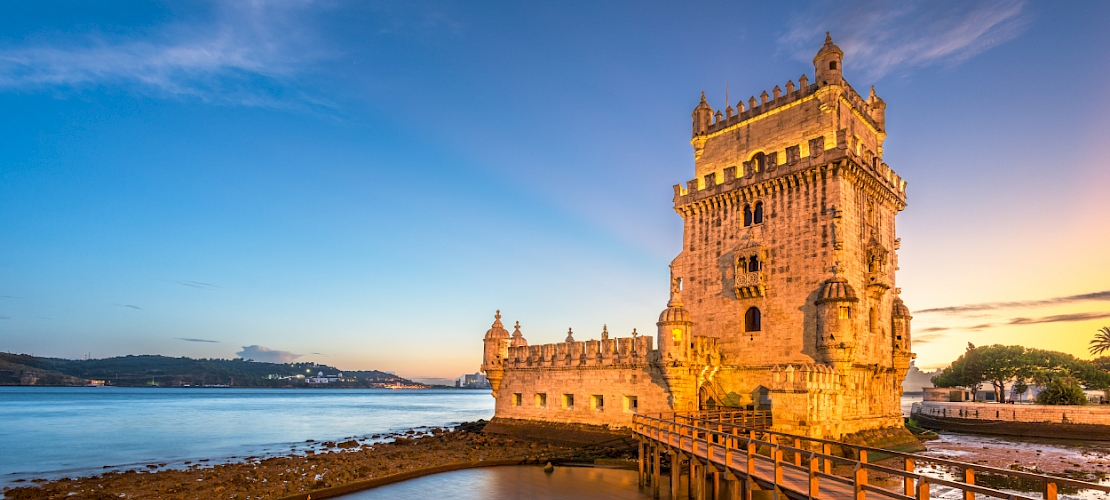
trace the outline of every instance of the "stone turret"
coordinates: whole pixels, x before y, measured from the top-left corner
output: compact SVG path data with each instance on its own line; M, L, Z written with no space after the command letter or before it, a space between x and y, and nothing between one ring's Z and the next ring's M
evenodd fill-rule
M885 112L886 104L875 92L874 86L872 84L870 91L868 102L871 108L871 117L878 126L880 130L885 131Z
M672 286L670 302L662 312L657 323L658 329L658 347L661 361L665 363L678 362L683 362L687 359L688 347L691 341L691 331L692 321L682 302L677 284Z
M528 345L527 341L523 336L520 330L520 326L519 321L517 321L514 328L514 331L511 338L511 347L522 347Z
M692 135L697 136L706 133L712 123L713 117L713 110L707 103L704 92L702 92L700 103L697 105L692 114L693 124L693 130Z
M818 85L823 87L827 85L839 85L843 84L842 67L843 51L836 45L832 42L831 35L827 32L825 42L813 60L815 68L815 80Z
M825 282L818 298L815 302L817 310L817 350L824 362L832 365L841 373L845 373L852 365L856 348L855 311L858 298L855 291L843 276L836 272L834 276Z
M495 321L487 332L484 339L484 349L482 369L486 374L491 385L493 396L497 397L501 381L504 375L504 364L508 354L508 349L511 342L510 334L504 328L501 322L501 317L499 309L495 315Z
M908 370L910 362L915 356L911 351L911 329L910 324L912 317L909 310L898 295L895 295L892 308L892 327L893 359L894 367L904 373ZM896 289L896 294L901 290Z

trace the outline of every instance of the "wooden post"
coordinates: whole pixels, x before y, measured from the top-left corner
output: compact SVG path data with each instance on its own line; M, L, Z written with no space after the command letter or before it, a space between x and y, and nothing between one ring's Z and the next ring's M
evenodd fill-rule
M735 475L728 469L726 469L725 474L728 491L728 500L741 500L741 483Z
M970 467L964 469L965 483L971 485L975 484L974 470ZM975 500L975 492L965 490L963 496L965 500Z
M697 478L698 482L696 490L697 496L697 500L706 500L706 484L708 480L708 468L711 464L707 461L703 463L699 461Z
M697 463L697 459L692 453L689 458L687 498L692 500L696 498L697 492L696 487L697 483L696 478L697 472L697 468L700 464Z
M914 492L914 479L908 476L904 478L904 494L907 496L913 496ZM904 471L912 473L915 471L915 461L909 457L904 460Z
M753 489L754 481L753 477L755 470L756 445L754 437L754 431L751 431L748 443L747 450L746 475L744 486L745 494L744 499L749 500L751 490Z
M645 452L645 443L643 438L638 438L638 469L639 475L638 488L642 490L645 485L645 459L646 461Z
M671 453L671 476L670 480L671 484L671 499L677 500L679 498L680 486L682 455L673 451Z
M824 473L828 474L832 474L832 460L825 457L824 462ZM823 443L822 448L822 454L827 455L825 456L831 455L831 445L827 443Z
M818 474L820 461L811 453L809 463L809 498L814 499L818 498L819 492Z
M783 480L783 470L782 465L783 451L776 446L777 447L773 450L774 466L774 480L776 487L782 484Z
M919 500L930 500L930 490L929 483L927 483L924 476L920 476L918 480L917 494L916 499Z
M858 451L859 458L859 462L864 463L868 463L867 451L862 449Z
M715 466L712 473L712 500L721 500L721 473Z
M794 458L794 464L797 466L801 466L801 455L799 451L798 451L801 447L801 438L795 438L794 441L793 446L796 450L793 452Z
M1044 500L1057 500L1057 484L1052 481L1046 480L1045 485L1044 496Z
M863 486L867 485L867 470L857 463L855 471L855 475L853 483L854 489L854 496L855 500L866 500L866 494Z
M656 500L660 499L661 495L661 455L660 457L661 450L659 446L655 446L653 457L653 468L652 491L652 498Z

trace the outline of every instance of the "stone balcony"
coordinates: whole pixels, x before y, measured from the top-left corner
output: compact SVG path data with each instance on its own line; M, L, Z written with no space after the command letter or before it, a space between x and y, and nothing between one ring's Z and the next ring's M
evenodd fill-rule
M890 280L885 272L869 272L866 276L866 286L868 294L875 299L881 299L885 292L891 288Z
M737 298L751 298L764 296L766 287L766 280L765 273L761 271L748 272L738 273L735 279L734 289Z

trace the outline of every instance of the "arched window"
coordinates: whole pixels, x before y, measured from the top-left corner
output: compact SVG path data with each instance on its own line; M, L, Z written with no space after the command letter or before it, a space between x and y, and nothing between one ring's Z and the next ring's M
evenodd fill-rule
M829 67L830 70L835 70L837 69L837 65L836 61L831 61Z
M745 330L748 332L754 332L761 331L761 314L759 309L755 307L750 307L745 314Z
M765 169L766 165L766 155L762 152L758 152L752 156L750 163L753 169L757 172L761 172Z
M869 311L870 332L876 333L879 331L879 327L878 312L873 306Z
M752 225L753 217L753 213L750 205L744 205L744 226L747 227Z
M760 270L760 264L758 256L752 255L748 261L748 269L747 267L748 272L755 272Z
M742 272L747 271L747 258L743 257L740 257L736 267L738 270Z
M759 224L763 222L763 202L756 202L753 217L753 224Z

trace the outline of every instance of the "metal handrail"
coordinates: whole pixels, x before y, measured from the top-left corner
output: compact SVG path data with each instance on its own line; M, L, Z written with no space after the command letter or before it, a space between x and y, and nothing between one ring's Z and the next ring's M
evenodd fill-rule
M825 478L853 486L857 498L863 498L865 491L873 491L896 499L928 499L930 483L962 490L966 499L973 498L976 493L998 498L1029 499L1033 498L974 484L975 472L1038 480L1044 483L1043 498L1055 500L1060 485L1105 492L1110 492L1110 487L1082 481L979 465L821 439L734 424L735 417L740 414L742 423L757 415L766 426L770 412L748 410L742 411L715 410L659 413L659 417L642 414L633 416L633 429L637 434L669 444L677 435L678 446L684 449L688 441L691 454L696 454L703 448L707 460L716 461L712 448L725 448L726 466L731 469L731 457L734 450L746 449L749 464L747 474L753 472L755 461L771 461L774 465L776 484L781 482L783 468L809 472L811 497L816 497L818 478ZM958 467L964 471L965 482L951 481L913 472L918 462ZM904 478L904 494L867 484L868 469ZM867 462L867 452L875 452L903 458L907 470L900 470ZM854 478L831 475L833 461L855 465ZM831 446L837 446L848 450L859 458L853 459L831 455ZM821 444L822 452L800 447L802 442ZM785 445L772 440L778 438L790 438L795 446ZM794 463L782 460L784 451L793 454ZM769 451L768 457L756 452L765 445ZM770 440L756 439L761 434ZM804 456L808 467L802 466Z

